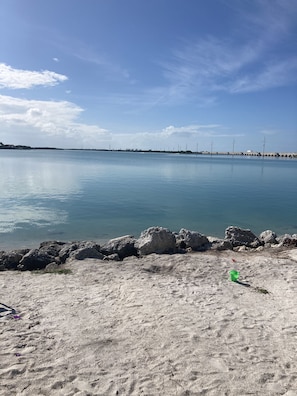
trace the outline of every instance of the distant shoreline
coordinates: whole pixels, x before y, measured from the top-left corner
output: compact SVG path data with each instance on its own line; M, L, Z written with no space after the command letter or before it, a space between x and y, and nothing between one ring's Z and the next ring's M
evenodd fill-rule
M23 145L16 145L6 144L0 143L0 149L21 150L60 150L83 151L88 151L111 152L126 152L149 153L155 153L178 154L195 155L228 156L232 157L235 156L258 157L290 158L297 159L297 152L248 152L222 152L218 151L214 152L206 151L177 150L153 150L131 149L81 149L71 148L67 149L52 147L34 147Z

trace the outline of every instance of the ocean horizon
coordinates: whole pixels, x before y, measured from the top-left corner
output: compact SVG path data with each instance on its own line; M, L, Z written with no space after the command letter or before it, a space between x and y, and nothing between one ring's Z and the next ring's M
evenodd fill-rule
M33 247L46 240L72 241L77 240L93 240L102 243L112 238L128 234L137 237L145 229L152 226L162 226L176 232L183 228L222 238L227 227L231 225L250 229L257 234L269 228L279 235L297 233L297 162L293 159L271 157L203 155L174 153L74 150L0 150L1 177L0 206L0 249L7 250L12 248Z

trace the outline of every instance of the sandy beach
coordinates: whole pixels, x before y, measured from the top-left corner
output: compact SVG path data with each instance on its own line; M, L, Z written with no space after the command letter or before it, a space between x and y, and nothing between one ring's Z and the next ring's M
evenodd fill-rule
M64 267L70 269L70 273L19 272L9 271L0 273L1 306L0 329L0 394L5 396L20 395L68 395L166 395L170 396L203 395L215 396L274 395L296 396L297 389L297 249L279 250L268 249L261 252L210 251L199 253L164 255L153 254L139 259L130 257L119 263L92 259L68 262ZM239 283L230 281L229 272L232 268L240 272Z

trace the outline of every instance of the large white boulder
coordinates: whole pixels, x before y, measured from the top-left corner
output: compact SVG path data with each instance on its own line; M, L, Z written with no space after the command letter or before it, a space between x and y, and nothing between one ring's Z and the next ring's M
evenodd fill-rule
M276 244L277 242L276 237L277 239L277 237L276 233L270 230L264 230L259 236L259 240L265 244Z
M160 254L165 253L174 253L176 250L176 240L174 235L171 231L166 228L160 227L150 227L142 232L140 236L136 241L135 246L138 251L138 255L147 255L152 253L156 253Z

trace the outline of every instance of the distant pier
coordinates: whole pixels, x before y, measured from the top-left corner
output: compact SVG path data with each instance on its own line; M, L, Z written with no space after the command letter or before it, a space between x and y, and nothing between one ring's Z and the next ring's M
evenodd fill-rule
M265 157L286 158L296 158L297 160L297 153L295 152L287 153L289 152L263 152L265 153L257 152L208 152L203 152L200 154L214 155L235 156L259 157Z

